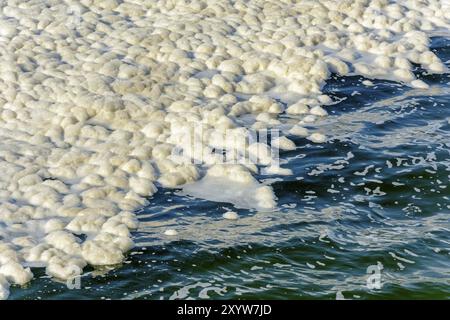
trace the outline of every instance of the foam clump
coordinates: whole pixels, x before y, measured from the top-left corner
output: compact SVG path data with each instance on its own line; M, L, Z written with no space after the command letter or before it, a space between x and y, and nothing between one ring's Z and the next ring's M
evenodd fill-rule
M167 236L174 236L178 235L178 232L176 230L172 229L168 229L166 230L165 230L164 234Z
M254 178L249 170L240 165L235 165L219 164L210 168L205 176L200 180L190 184L186 184L183 188L183 193L186 194L217 202L226 202L233 203L237 208L255 209L265 211L273 209L276 203L276 198L271 188L260 183Z
M0 274L7 280L12 284L23 285L30 281L33 277L30 268L25 268L19 263L15 261L10 261L0 266Z
M227 220L236 220L240 217L239 216L236 212L232 211L228 211L223 214L223 218Z
M201 198L233 203L238 207L273 211L277 200L271 187L256 180L253 175L262 168L269 174L291 174L290 170L276 165L270 142L251 142L247 139L238 140L251 130L280 129L286 134L273 141L273 147L288 151L296 148L289 136L305 138L317 143L324 143L327 138L313 127L327 115L333 100L321 91L332 73L398 81L424 90L429 86L413 74L413 64L419 64L430 73L448 72L447 68L431 50L429 36L450 30L448 1L367 1L307 0L297 3L290 1L194 1L187 5L183 0L163 1L106 0L77 2L75 12L70 4L40 0L7 0L0 3L0 168L0 298L7 298L10 285L21 285L33 279L28 265L45 268L48 275L62 280L81 274L86 265L119 265L133 245L131 231L139 226L134 211L146 205L158 187L183 188L184 192ZM242 162L241 155L248 155L251 161ZM218 148L225 151L226 159L217 152Z
M411 81L411 86L415 88L422 89L428 89L429 87L429 85L423 81L418 79Z
M296 149L296 146L294 142L288 138L284 136L280 137L279 137L272 139L272 143L271 146L279 149L284 150L291 151Z
M0 300L4 300L8 298L10 293L9 288L10 288L10 284L7 280L3 275L0 275Z
M314 132L316 133L312 133L309 137L308 135L308 140L309 140L315 143L322 143L326 141L326 136L323 134L318 132Z

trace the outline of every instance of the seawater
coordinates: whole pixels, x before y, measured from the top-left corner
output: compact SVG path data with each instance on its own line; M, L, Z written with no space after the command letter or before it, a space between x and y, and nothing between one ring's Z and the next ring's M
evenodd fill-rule
M289 177L257 176L260 180L272 185L279 202L274 212L260 212L235 208L228 203L216 203L181 195L179 190L159 190L150 200L150 204L136 213L142 225L133 235L136 246L128 255L122 265L109 268L88 268L81 278L81 288L70 290L65 283L52 281L42 269L32 269L36 279L23 288L12 286L10 299L173 299L178 298L213 299L292 299L315 298L321 299L426 298L446 299L450 297L450 79L450 75L430 75L416 66L414 73L431 86L428 90L414 89L386 80L371 80L374 86L365 86L362 77L331 77L323 91L341 102L328 108L330 116L315 124L336 138L324 144L314 144L303 138L295 139L298 149L280 154L286 166L295 172ZM433 38L432 49L448 66L450 59L450 39ZM380 267L380 288L368 288L371 266ZM227 209L239 213L239 220L224 220L222 215ZM166 237L163 231L175 227L179 234L175 237Z

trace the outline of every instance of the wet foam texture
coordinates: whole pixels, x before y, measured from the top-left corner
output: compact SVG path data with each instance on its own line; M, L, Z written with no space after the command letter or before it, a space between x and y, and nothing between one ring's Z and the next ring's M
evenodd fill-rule
M447 1L325 0L298 1L156 0L84 0L78 1L6 0L0 3L0 297L7 298L10 285L23 285L33 278L31 267L43 267L51 277L66 279L79 275L87 265L95 266L119 264L133 245L131 231L138 226L135 210L146 205L158 187L178 187L202 179L197 188L190 187L194 195L269 210L277 205L271 186L260 186L251 173L271 162L264 158L250 166L235 164L227 168L210 153L213 146L227 144L220 138L226 130L240 134L243 129L275 128L283 124L283 118L293 117L299 121L283 132L319 143L327 141L326 132L311 132L305 128L328 114L325 107L333 101L320 90L333 72L341 75L360 74L370 78L382 78L400 81L415 87L426 88L427 84L415 78L411 68L418 63L431 73L447 72L446 67L429 48L429 35L449 32L450 9ZM173 149L185 147L177 134L182 128L192 129L201 124L207 132L199 145L207 160L202 164L179 163L170 158ZM277 145L287 150L296 149L291 140L280 138ZM265 144L251 147L244 144L240 152L251 152L269 147ZM269 168L267 172L289 174L281 168Z

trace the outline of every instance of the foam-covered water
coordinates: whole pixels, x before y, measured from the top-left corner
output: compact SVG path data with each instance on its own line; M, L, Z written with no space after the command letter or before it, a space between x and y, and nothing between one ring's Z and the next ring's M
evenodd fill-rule
M295 171L292 177L269 177L279 202L279 210L275 212L252 212L223 203L219 204L178 195L177 191L158 192L149 205L137 213L142 225L135 234L136 245L119 268L89 269L81 279L81 290L69 290L65 285L49 279L42 271L36 270L36 280L26 289L12 288L12 298L40 299L57 298L169 299L174 298L334 298L343 296L352 299L381 298L448 298L450 292L449 257L449 194L448 190L450 157L449 150L449 76L428 76L424 79L435 89L431 95L386 81L374 81L374 86L364 86L360 77L332 79L325 90L345 100L333 107L327 120L339 125L339 138L325 145L313 145L305 139L297 139L299 150L283 154L291 160L286 166ZM383 263L381 290L366 288L367 266ZM437 39L436 46L443 59L450 59L449 42ZM224 220L222 213L229 210L238 211L238 220ZM164 231L176 228L177 237L164 236ZM386 138L392 135L404 137L398 142Z
M46 4L42 1L8 1L2 4L0 47L2 51L0 145L2 174L0 225L0 297L6 297L11 289L12 298L169 298L248 297L259 298L408 296L449 297L448 255L449 99L447 67L449 18L444 1L305 1L300 4L276 1L272 2L177 1L113 1ZM182 146L194 157L189 145L183 145L181 131L201 125L209 132L201 150L221 143L214 134L230 130L278 128L291 140L284 140L280 166L263 168L266 175L258 175L253 164L222 166L208 152L203 164L179 164L171 156L171 149ZM382 265L382 290L367 290L367 267ZM70 290L59 281L82 273L81 290ZM430 35L445 36L435 41L438 56L428 47ZM9 284L25 285L34 276L29 290ZM240 151L252 153L252 145ZM254 164L267 166L260 158Z

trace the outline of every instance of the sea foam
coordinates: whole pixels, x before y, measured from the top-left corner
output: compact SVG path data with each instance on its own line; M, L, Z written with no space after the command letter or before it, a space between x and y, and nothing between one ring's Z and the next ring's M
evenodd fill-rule
M276 198L270 186L262 185L251 175L258 167L270 166L267 172L289 174L289 170L271 166L269 158L262 158L253 164L224 164L212 154L212 145L228 145L224 133L231 130L238 134L244 129L276 128L284 124L281 114L298 120L285 130L286 134L304 137L316 143L327 142L326 132L311 132L304 127L327 115L326 106L333 101L320 90L332 73L395 80L414 87L426 89L428 85L414 76L412 64L419 64L431 73L443 73L448 69L429 48L429 35L449 35L450 10L448 1L388 0L312 1L136 0L71 1L7 0L0 4L0 298L7 298L11 284L21 286L32 279L31 267L44 267L48 275L65 280L80 275L86 265L118 265L133 245L130 232L139 224L133 211L148 204L148 199L161 187L173 188L185 185L185 192L213 200L234 202L238 206L269 210L276 206ZM189 148L178 138L181 128L192 130L201 124L206 132L196 147L201 148L203 163L176 162L171 156L175 148ZM243 144L238 152L247 153L265 149L270 146ZM276 142L281 149L294 150L292 141L282 137Z

